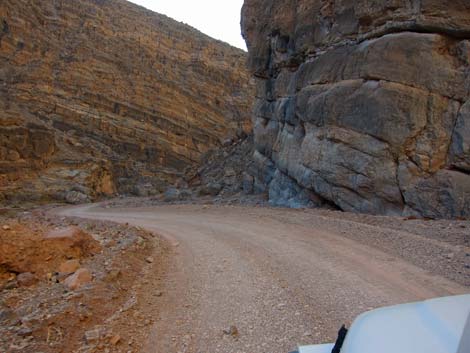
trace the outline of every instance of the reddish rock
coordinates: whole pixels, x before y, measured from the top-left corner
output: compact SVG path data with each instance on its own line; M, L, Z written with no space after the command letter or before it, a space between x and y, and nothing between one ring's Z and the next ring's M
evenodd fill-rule
M33 285L37 283L38 281L37 277L31 273L30 272L26 272L18 275L16 279L19 285L19 286L28 287Z
M121 339L120 335L116 335L114 336L110 339L110 343L113 345L117 345L120 341Z
M70 274L76 272L80 267L80 263L78 260L74 259L73 260L69 260L61 264L59 268L59 272L62 273L66 273Z
M62 264L70 259L80 260L91 256L99 252L101 248L98 242L89 234L76 227L71 227L54 230L44 235L26 226L15 224L10 231L5 231L0 228L0 268L3 268L12 273L33 273L39 278L43 278L48 273L56 272ZM73 266L73 262L69 264Z
M64 281L64 284L68 289L73 290L79 289L81 287L91 282L93 278L91 271L85 268L83 268L78 270Z
M44 238L47 246L51 247L55 247L59 246L63 248L68 258L78 258L89 255L98 253L101 249L101 247L97 241L89 234L75 226L71 226L53 230L45 234Z

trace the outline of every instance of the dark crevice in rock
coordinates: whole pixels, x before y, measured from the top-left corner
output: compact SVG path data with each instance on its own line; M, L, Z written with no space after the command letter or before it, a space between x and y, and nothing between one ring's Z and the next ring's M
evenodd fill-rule
M388 79L382 77L368 76L366 76L360 77L367 82L368 81L381 81L385 82L404 86L419 90L420 90L429 94L435 94L447 99L455 101L460 103L464 103L464 100L456 97L452 96L445 95L440 92L430 90L420 86L414 85L408 83L404 83L399 81Z
M366 32L358 35L357 39L345 39L326 46L317 47L314 52L311 53L307 56L309 60L314 59L329 51L345 46L352 46L360 44L366 41L379 39L388 35L404 33L429 34L435 34L442 35L455 40L463 40L470 39L470 30L460 30L456 29L454 30L443 27L433 26L427 26L418 24L414 21L403 21L405 22L393 23L389 23L372 31Z
M0 274L3 273L8 273L16 275L18 275L21 273L12 266L8 264L4 263L0 265Z
M4 18L2 21L2 33L5 34L10 34L10 28L8 23Z
M10 29L8 23L4 18L1 22L0 40L0 49L2 46L2 40L4 36L9 34L10 33Z
M400 23L394 23L386 25L371 32L367 32L363 34L359 34L357 40L346 39L327 46L317 47L315 52L311 53L304 52L296 54L296 57L289 57L288 61L279 62L273 65L272 58L273 56L271 51L269 64L270 69L268 75L264 74L259 76L255 73L255 77L276 78L282 68L287 68L296 69L305 63L313 60L332 50L347 46L356 46L366 41L376 40L388 35L405 33L426 34L435 34L444 36L454 40L463 40L470 39L470 31L453 30L434 26L425 26L417 24L414 20ZM291 64L295 61L295 65Z
M351 128L351 130L363 135L370 137L388 146L390 146L390 142L378 136L376 136L367 132L362 130L356 129ZM337 127L340 127L345 129L349 129L351 127L345 126L343 126L338 124ZM363 151L362 151L363 153L367 154L371 155L370 154ZM390 152L392 152L391 149Z
M324 208L330 208L328 209L344 212L344 210L339 206L330 200L324 199L323 198L323 202L324 202L322 206Z
M291 176L288 172L277 169L274 177L268 186L269 194L269 201L271 205L295 208L302 207L325 207L337 210L342 210L338 206L331 201L326 199L310 188L305 188L301 186L295 178ZM288 194L289 198L280 197L280 195L284 196Z
M458 166L453 166L455 165L448 167L448 170L457 172L470 176L470 170L468 170Z
M465 100L462 98L457 98L453 96L443 94L439 92L424 88L419 86L401 82L396 80L389 79L382 77L369 75L365 75L357 78L351 79L346 78L346 79L342 76L342 80L332 81L327 81L325 80L312 83L305 86L297 89L297 93L298 92L307 87L311 87L320 86L318 87L326 86L330 86L344 82L348 81L359 80L363 80L364 83L371 82L383 82L390 83L403 86L408 87L425 92L428 94L434 94L450 100L455 101L461 104L465 103Z
M315 172L316 178L317 178L321 179L324 183L334 187L347 190L353 193L359 197L362 198L364 197L356 190L347 186L333 182L324 178L324 177L319 174L319 171L311 170L311 168L302 163L301 165L305 168L312 171L314 174ZM336 203L334 199L330 199L317 193L317 192L314 187L313 187L306 188L311 191L317 195L323 200L325 204L332 206L336 209L339 210L344 211L344 210L341 206ZM296 179L291 178L297 183L298 184L296 180Z
M416 22L416 20L389 23L370 32L363 34L358 37L357 44L367 40L377 39L387 35L408 32L423 34L439 34L458 40L470 39L470 30L465 30L453 29L444 27L421 24Z
M402 205L406 205L406 200L405 196L404 191L400 182L399 174L400 162L397 158L395 161L396 165L395 174L395 178L396 184L401 196L401 199Z
M370 176L367 174L363 172L362 172L356 168L356 169L349 166L345 163L340 163L342 164L337 164L341 167L351 172L357 174L355 175L360 175L367 179L370 179ZM358 151L362 153L362 151L359 151L358 149Z
M335 187L350 191L348 192L351 192L359 197L359 198L364 199L365 199L363 195L361 194L355 189L351 187L345 185L337 184L339 183L327 182L331 185ZM330 201L334 202L333 200ZM354 207L352 208L357 208L355 207ZM325 180L324 177L323 179Z

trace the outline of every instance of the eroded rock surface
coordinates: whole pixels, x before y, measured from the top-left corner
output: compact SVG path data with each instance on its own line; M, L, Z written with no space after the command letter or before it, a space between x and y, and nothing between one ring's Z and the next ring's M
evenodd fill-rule
M258 167L254 175L255 190L269 192L271 204L292 206L329 204L342 210L378 214L434 217L470 217L470 3L466 1L416 1L268 0L246 0L243 10L242 28L249 48L249 64L257 82L257 98L254 110L255 161Z
M246 57L244 52L208 37L190 27L122 0L90 0L68 1L36 0L5 0L0 2L0 201L65 200L71 203L84 203L102 195L118 193L145 195L165 190L166 186L184 173L185 168L194 166L208 149L221 145L224 140L250 131L250 112L253 94L249 74L245 67Z

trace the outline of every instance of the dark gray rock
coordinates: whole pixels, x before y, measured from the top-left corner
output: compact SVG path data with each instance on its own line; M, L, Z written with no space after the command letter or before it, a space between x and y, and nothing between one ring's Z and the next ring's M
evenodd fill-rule
M470 8L466 1L421 0L420 6L407 0L355 1L304 1L301 6L290 0L244 0L242 28L249 50L249 65L257 81L257 100L253 111L254 131L254 167L247 172L253 177L254 192L268 191L271 204L296 207L311 196L302 199L301 192L307 192L324 202L346 211L388 215L414 215L433 218L470 216L468 188L470 177Z
M78 191L70 191L65 194L65 201L70 204L81 204L85 203L90 202L90 198L85 194Z
M453 166L466 172L470 174L470 101L468 101L461 109L456 123L453 136L451 149L450 156Z
M470 179L467 175L457 171L445 170L439 171L433 175L427 175L420 173L419 169L412 162L400 164L399 179L403 190L403 194L407 207L405 214L412 215L417 215L429 218L466 218L470 217Z
M223 185L219 183L213 182L212 182L205 185L203 185L200 189L199 194L202 196L217 196L221 191L223 187Z
M245 172L244 174L243 172L243 192L248 195L254 193L254 177L251 175Z
M180 191L180 199L183 200L188 200L192 199L193 195L192 191L188 189L183 189L181 190Z
M274 177L269 186L269 204L273 206L295 208L306 208L320 206L322 202L320 198L311 192L301 187L291 178L277 170L275 173Z
M172 202L179 201L181 198L181 194L180 190L173 187L171 187L167 189L164 194L164 201L168 202Z
M33 333L32 329L31 329L27 327L22 327L17 331L17 335L21 337L24 337L31 336Z
M133 194L137 196L144 197L152 196L158 194L158 190L154 184L150 183L139 183L134 186L133 190Z

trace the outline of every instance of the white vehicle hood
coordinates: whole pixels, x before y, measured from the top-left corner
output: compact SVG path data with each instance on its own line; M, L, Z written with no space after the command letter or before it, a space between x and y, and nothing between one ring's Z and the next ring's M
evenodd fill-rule
M470 326L469 320L470 310L470 294L436 299L415 303L399 305L370 311L359 316L354 322L345 339L341 353L470 353L470 347L467 346Z

